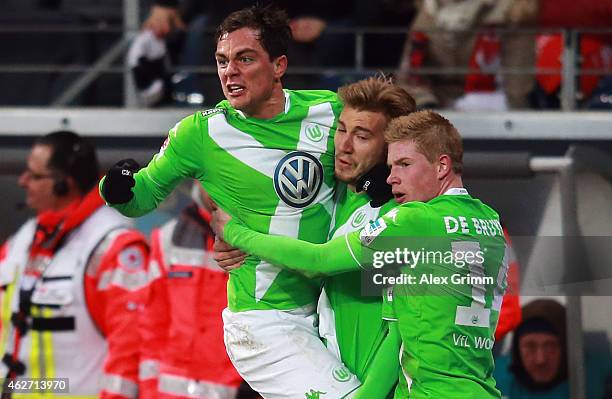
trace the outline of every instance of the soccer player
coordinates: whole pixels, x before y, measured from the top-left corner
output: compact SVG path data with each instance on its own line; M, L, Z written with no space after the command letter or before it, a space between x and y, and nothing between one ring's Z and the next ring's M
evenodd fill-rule
M305 275L334 274L359 270L380 253L394 256L394 250L411 250L411 256L400 270L407 283L395 285L388 293L383 313L386 319L398 321L390 326L399 330L402 343L399 353L401 368L395 398L500 398L492 373L494 368L491 348L506 282L507 256L505 241L498 214L490 207L468 194L461 179L463 149L460 135L450 122L432 111L421 111L392 120L384 135L389 146L387 162L392 167L388 180L399 206L358 232L354 232L319 245L253 231L236 219L229 220L218 210L214 228L231 244L249 253ZM318 265L314 272L312 265Z
M337 189L332 239L360 229L397 205L392 199L391 187L385 181L389 171L386 165L387 146L384 140L384 131L391 119L408 114L415 110L414 100L406 91L382 77L372 77L341 87L337 94L344 105L334 138L335 150L335 176L341 183ZM326 344L362 382L368 376L372 365L381 348L388 346L384 342L389 336L387 322L381 319L382 296L363 296L361 290L361 274L357 271L324 279L324 287L319 302L319 332ZM398 380L387 370L381 370L383 375L377 375L376 397L384 398ZM391 358L391 365L398 363L395 352Z
M136 217L153 210L183 178L197 178L216 203L234 214L256 231L284 235L318 243L326 241L331 218L335 182L333 174L333 133L341 106L334 93L327 91L299 91L283 90L281 80L287 68L286 49L291 36L285 13L254 7L230 14L218 28L216 56L218 73L226 100L219 103L216 108L185 118L172 129L160 151L145 168L133 174L138 165L128 161L117 163L100 183L101 192L108 203L126 215ZM320 282L281 269L255 257L249 257L243 267L231 273L228 284L228 308L223 312L225 341L228 353L237 370L252 387L266 398L328 397L341 398L355 390L360 382L324 346L317 334L315 310Z

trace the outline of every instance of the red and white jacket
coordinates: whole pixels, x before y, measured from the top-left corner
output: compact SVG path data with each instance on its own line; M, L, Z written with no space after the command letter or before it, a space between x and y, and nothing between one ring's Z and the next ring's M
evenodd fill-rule
M140 319L140 330L142 335L140 373L141 385L141 398L205 398L234 399L242 380L227 356L223 340L222 310L227 306L227 275L212 258L213 232L209 226L210 214L193 204L185 209L178 218L172 220L152 233L149 271L151 282L147 289L145 307Z
M70 395L61 397L98 398L137 398L137 387L139 335L136 326L143 289L148 280L147 274L148 246L143 235L129 227L129 221L99 201L100 205L77 226L67 233L61 244L51 257L32 259L29 254L36 228L36 219L30 220L2 246L0 264L0 284L2 288L2 350L3 360L0 364L0 376L5 378L13 369L13 375L30 378L68 378ZM26 329L20 324L18 314L24 315ZM30 290L29 300L24 300L24 292Z
M507 275L507 287L504 295L501 309L495 334L495 339L500 340L506 335L517 327L522 322L522 312L520 302L520 290L519 265L515 255L514 250L510 247L510 259L508 259L509 268ZM511 246L511 239L505 228L504 233L508 247Z

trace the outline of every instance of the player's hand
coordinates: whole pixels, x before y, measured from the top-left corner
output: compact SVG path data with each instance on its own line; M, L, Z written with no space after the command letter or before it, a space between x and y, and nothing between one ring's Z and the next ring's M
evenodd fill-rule
M140 167L138 163L132 159L125 159L118 162L108 170L102 189L103 196L107 203L112 204L121 204L129 202L132 199L133 195L131 188L135 185L135 181L133 175Z
M171 31L176 29L183 30L185 29L185 25L176 7L164 7L155 5L151 7L151 11L149 16L143 24L143 29L151 29L158 38L165 38Z
M246 258L246 254L239 250L232 247L224 241L222 239L216 238L213 248L213 258L221 268L228 272L235 269L239 268L242 264Z
M230 215L226 213L223 209L220 208L215 205L211 213L212 218L210 224L216 236L222 239L224 231L225 225L232 219Z
M390 185L386 181L390 173L389 167L385 164L382 163L375 166L358 179L356 186L357 192L365 191L371 199L371 206L376 208L381 206L393 198L392 189Z

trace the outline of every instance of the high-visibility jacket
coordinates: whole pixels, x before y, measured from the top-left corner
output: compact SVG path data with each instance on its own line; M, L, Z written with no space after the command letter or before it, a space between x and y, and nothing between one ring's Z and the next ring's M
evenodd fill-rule
M102 206L67 235L63 244L45 265L41 265L42 275L37 279L24 273L37 221L30 220L2 246L0 264L0 283L4 288L2 295L2 348L3 360L0 364L0 375L3 379L12 370L23 368L23 378L67 378L70 394L57 397L86 398L135 398L137 394L137 380L139 335L136 326L142 290L148 280L146 268L148 257L148 248L145 237L129 227L129 221L110 208ZM18 322L9 322L20 310L27 309L26 328L20 330ZM13 397L50 398L54 395L23 394ZM27 304L20 292L28 288L33 288Z
M141 398L210 398L227 399L234 398L242 380L233 367L226 353L223 338L222 310L227 306L227 274L215 264L211 251L215 236L208 224L210 216L194 204L183 211L179 217L172 220L159 229L153 231L151 241L151 255L149 267L150 282L140 323L142 342L140 370L141 386Z
M522 312L520 302L519 265L514 250L510 247L510 258L508 261L509 267L507 277L507 287L504 295L501 309L495 334L495 340L501 340L507 334L515 329L522 322ZM511 244L511 239L506 229L504 227L504 234L509 247Z

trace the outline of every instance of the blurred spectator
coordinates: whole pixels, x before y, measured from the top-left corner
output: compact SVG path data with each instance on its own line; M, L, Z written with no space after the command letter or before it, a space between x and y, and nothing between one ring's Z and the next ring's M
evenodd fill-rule
M602 95L612 95L612 89L609 82L612 75L612 41L610 35L596 34L582 34L579 40L579 47L578 66L582 69L598 69L610 71L610 76L584 73L577 78L577 88L585 107L592 109L612 109L612 101L607 102L605 98L601 98ZM560 107L561 74L557 73L547 74L541 73L537 75L537 86L532 96L532 101L535 108L555 109ZM547 34L537 36L537 67L543 69L555 69L560 71L562 67L563 40L561 34Z
M2 0L0 4L0 26L5 29L0 35L0 64L17 66L26 65L26 68L14 67L0 74L0 85L2 92L0 99L0 105L17 105L34 106L49 105L58 99L65 91L83 73L79 71L68 72L62 69L67 65L74 67L91 65L121 39L122 32L116 28L121 28L122 12L122 0ZM69 105L100 106L120 105L123 101L122 76L116 73L102 73L75 98ZM27 70L34 65L43 65L42 70L35 72ZM49 70L50 65L57 66L54 70ZM85 31L77 31L77 27Z
M1 247L0 280L2 288L2 361L0 371L1 377L49 378L68 378L70 395L107 398L135 398L137 394L138 353L139 337L133 326L137 321L138 300L147 281L146 264L149 251L144 236L129 227L129 221L105 205L98 192L99 170L94 146L74 133L61 130L36 139L27 160L27 165L19 179L19 185L26 189L26 205L37 212L36 217L29 220Z
M365 26L398 24L398 17L411 16L412 8L397 0L387 0L380 3L363 0L344 0L331 2L322 0L307 3L284 0L237 0L222 2L201 2L193 0L156 0L142 28L151 30L157 37L168 41L168 52L173 65L185 67L215 66L213 30L230 12L256 4L271 4L285 10L289 15L294 42L288 51L292 66L349 68L355 65L355 37L351 32L333 32L334 29L353 28ZM142 63L136 80L147 105L151 105L146 99L151 97L146 90L154 91L158 102L169 100L168 93L153 89L152 81L164 82L166 89L173 91L172 100L197 106L204 102L213 103L221 99L222 95L213 76L205 76L187 72L175 74L171 80L160 71L162 56L158 54L157 58L147 57L147 62ZM344 82L342 76L325 76L323 80L316 76L295 74L288 77L296 85L335 89ZM372 48L371 61L376 55L377 67L382 67L390 58L397 62L396 55L388 51L390 39L385 39L381 47L382 39L371 37L369 43ZM155 39L147 38L153 44ZM148 85L142 85L143 79ZM131 61L133 69L136 64Z
M556 301L547 299L540 299L529 303L523 309L523 321L514 332L511 348L511 358L509 363L507 357L500 357L496 360L495 377L503 398L512 399L521 399L550 398L558 399L569 398L569 389L567 379L566 316L564 307Z
M590 0L578 3L570 0L502 0L493 2L484 0L421 0L417 2L418 13L409 32L398 72L399 83L406 85L421 107L428 106L452 107L456 99L462 96L466 87L466 77L460 74L449 74L425 76L411 73L423 67L474 68L470 63L479 35L465 30L484 27L521 28L550 28L607 27L612 19L612 3L607 0ZM500 64L503 68L532 68L536 65L534 33L523 33L506 30L501 37ZM534 87L535 77L529 74L505 74L500 84L506 99L489 98L498 102L502 110L505 100L510 108L526 108L529 103L529 94ZM437 29L443 32L431 32Z
M231 12L256 4L271 4L285 10L290 17L294 43L289 53L294 65L336 65L351 66L353 59L354 50L352 36L347 34L324 34L328 26L341 27L351 26L354 22L351 16L352 1L348 0L330 3L319 0L317 4L278 0L257 1L251 0L238 0L222 2L200 2L192 0L157 0L143 26L167 41L171 60L174 65L188 67L215 66L213 30ZM149 106L170 99L180 104L200 106L205 102L215 103L223 97L215 78L208 79L195 73L176 73L169 79L163 71L163 54L156 57L145 57L145 61L135 65L134 60L141 59L132 57L132 69L136 67L135 78L144 104ZM164 83L163 90L159 89L159 81ZM150 43L155 43L154 39L147 38ZM159 47L158 43L149 47ZM157 101L149 101L152 97Z
M227 305L227 275L212 258L213 234L209 225L212 200L201 188L200 183L195 183L193 193L194 202L183 210L180 215L152 233L151 246L150 275L153 279L146 293L146 304L140 320L140 329L142 338L140 372L141 398L196 398L243 399L256 397L254 392L238 392L242 380L228 358L223 341L223 326L221 312Z
M536 21L537 11L533 6L535 2L519 0L508 0L493 2L481 0L422 0L417 2L418 11L409 33L398 72L398 82L406 87L414 96L419 107L450 107L456 99L463 95L465 87L466 77L460 74L448 74L427 76L411 74L412 70L424 67L466 68L470 63L478 34L463 31L486 25L529 27ZM508 34L503 37L499 64L505 67L516 67L533 66L535 62L535 51L533 45L533 38L528 35ZM533 76L506 75L503 81L504 91L510 106L514 108L524 108L527 104L527 96L533 85ZM436 28L445 32L430 32Z

